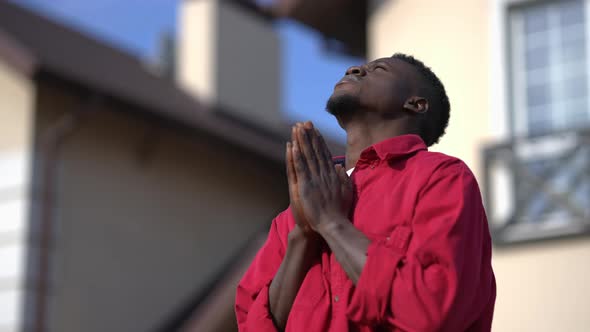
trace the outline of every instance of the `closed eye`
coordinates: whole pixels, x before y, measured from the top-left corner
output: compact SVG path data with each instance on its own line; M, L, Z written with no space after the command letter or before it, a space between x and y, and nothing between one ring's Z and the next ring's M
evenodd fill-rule
M382 69L383 70L387 71L388 68L383 64L381 63L377 63L373 66L372 70Z

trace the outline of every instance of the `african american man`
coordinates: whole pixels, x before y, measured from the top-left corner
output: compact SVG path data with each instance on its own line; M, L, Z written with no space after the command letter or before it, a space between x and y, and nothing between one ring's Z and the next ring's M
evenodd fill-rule
M434 73L419 60L403 54L396 54L391 57L379 59L362 66L351 67L337 84L327 103L327 111L334 115L347 136L345 166L335 165L323 138L310 122L293 126L291 140L286 147L286 161L291 205L273 220L267 239L238 286L235 306L239 330L245 332L288 331L426 331L471 332L490 331L496 294L495 280L491 264L491 239L479 189L473 174L461 160L441 153L428 152L427 147L438 142L448 124L450 105L443 85Z

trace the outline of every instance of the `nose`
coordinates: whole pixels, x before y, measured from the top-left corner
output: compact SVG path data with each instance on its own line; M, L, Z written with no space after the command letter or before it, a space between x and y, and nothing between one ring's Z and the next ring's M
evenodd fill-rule
M366 69L365 71L364 66L353 66L347 69L349 70L346 71L346 75L351 75L364 76L366 73Z

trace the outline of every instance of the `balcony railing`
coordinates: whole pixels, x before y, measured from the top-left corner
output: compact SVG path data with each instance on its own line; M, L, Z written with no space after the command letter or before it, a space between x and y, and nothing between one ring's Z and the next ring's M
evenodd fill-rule
M495 244L500 245L568 236L575 236L590 234L590 129L565 131L514 139L508 142L493 145L483 149L484 167L484 197L492 234Z

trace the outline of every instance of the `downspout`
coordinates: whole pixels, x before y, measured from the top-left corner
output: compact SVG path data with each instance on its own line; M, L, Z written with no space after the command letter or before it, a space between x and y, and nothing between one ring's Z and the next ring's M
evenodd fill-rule
M60 152L69 137L71 137L80 126L84 117L91 108L96 107L99 100L95 95L83 100L81 106L76 110L65 113L41 134L39 149L41 164L39 186L37 191L39 208L38 245L37 267L38 271L35 284L36 294L34 298L33 331L38 332L48 331L47 306L51 271L50 252L53 248L53 241L55 221L56 194L56 185L58 181L58 171Z

